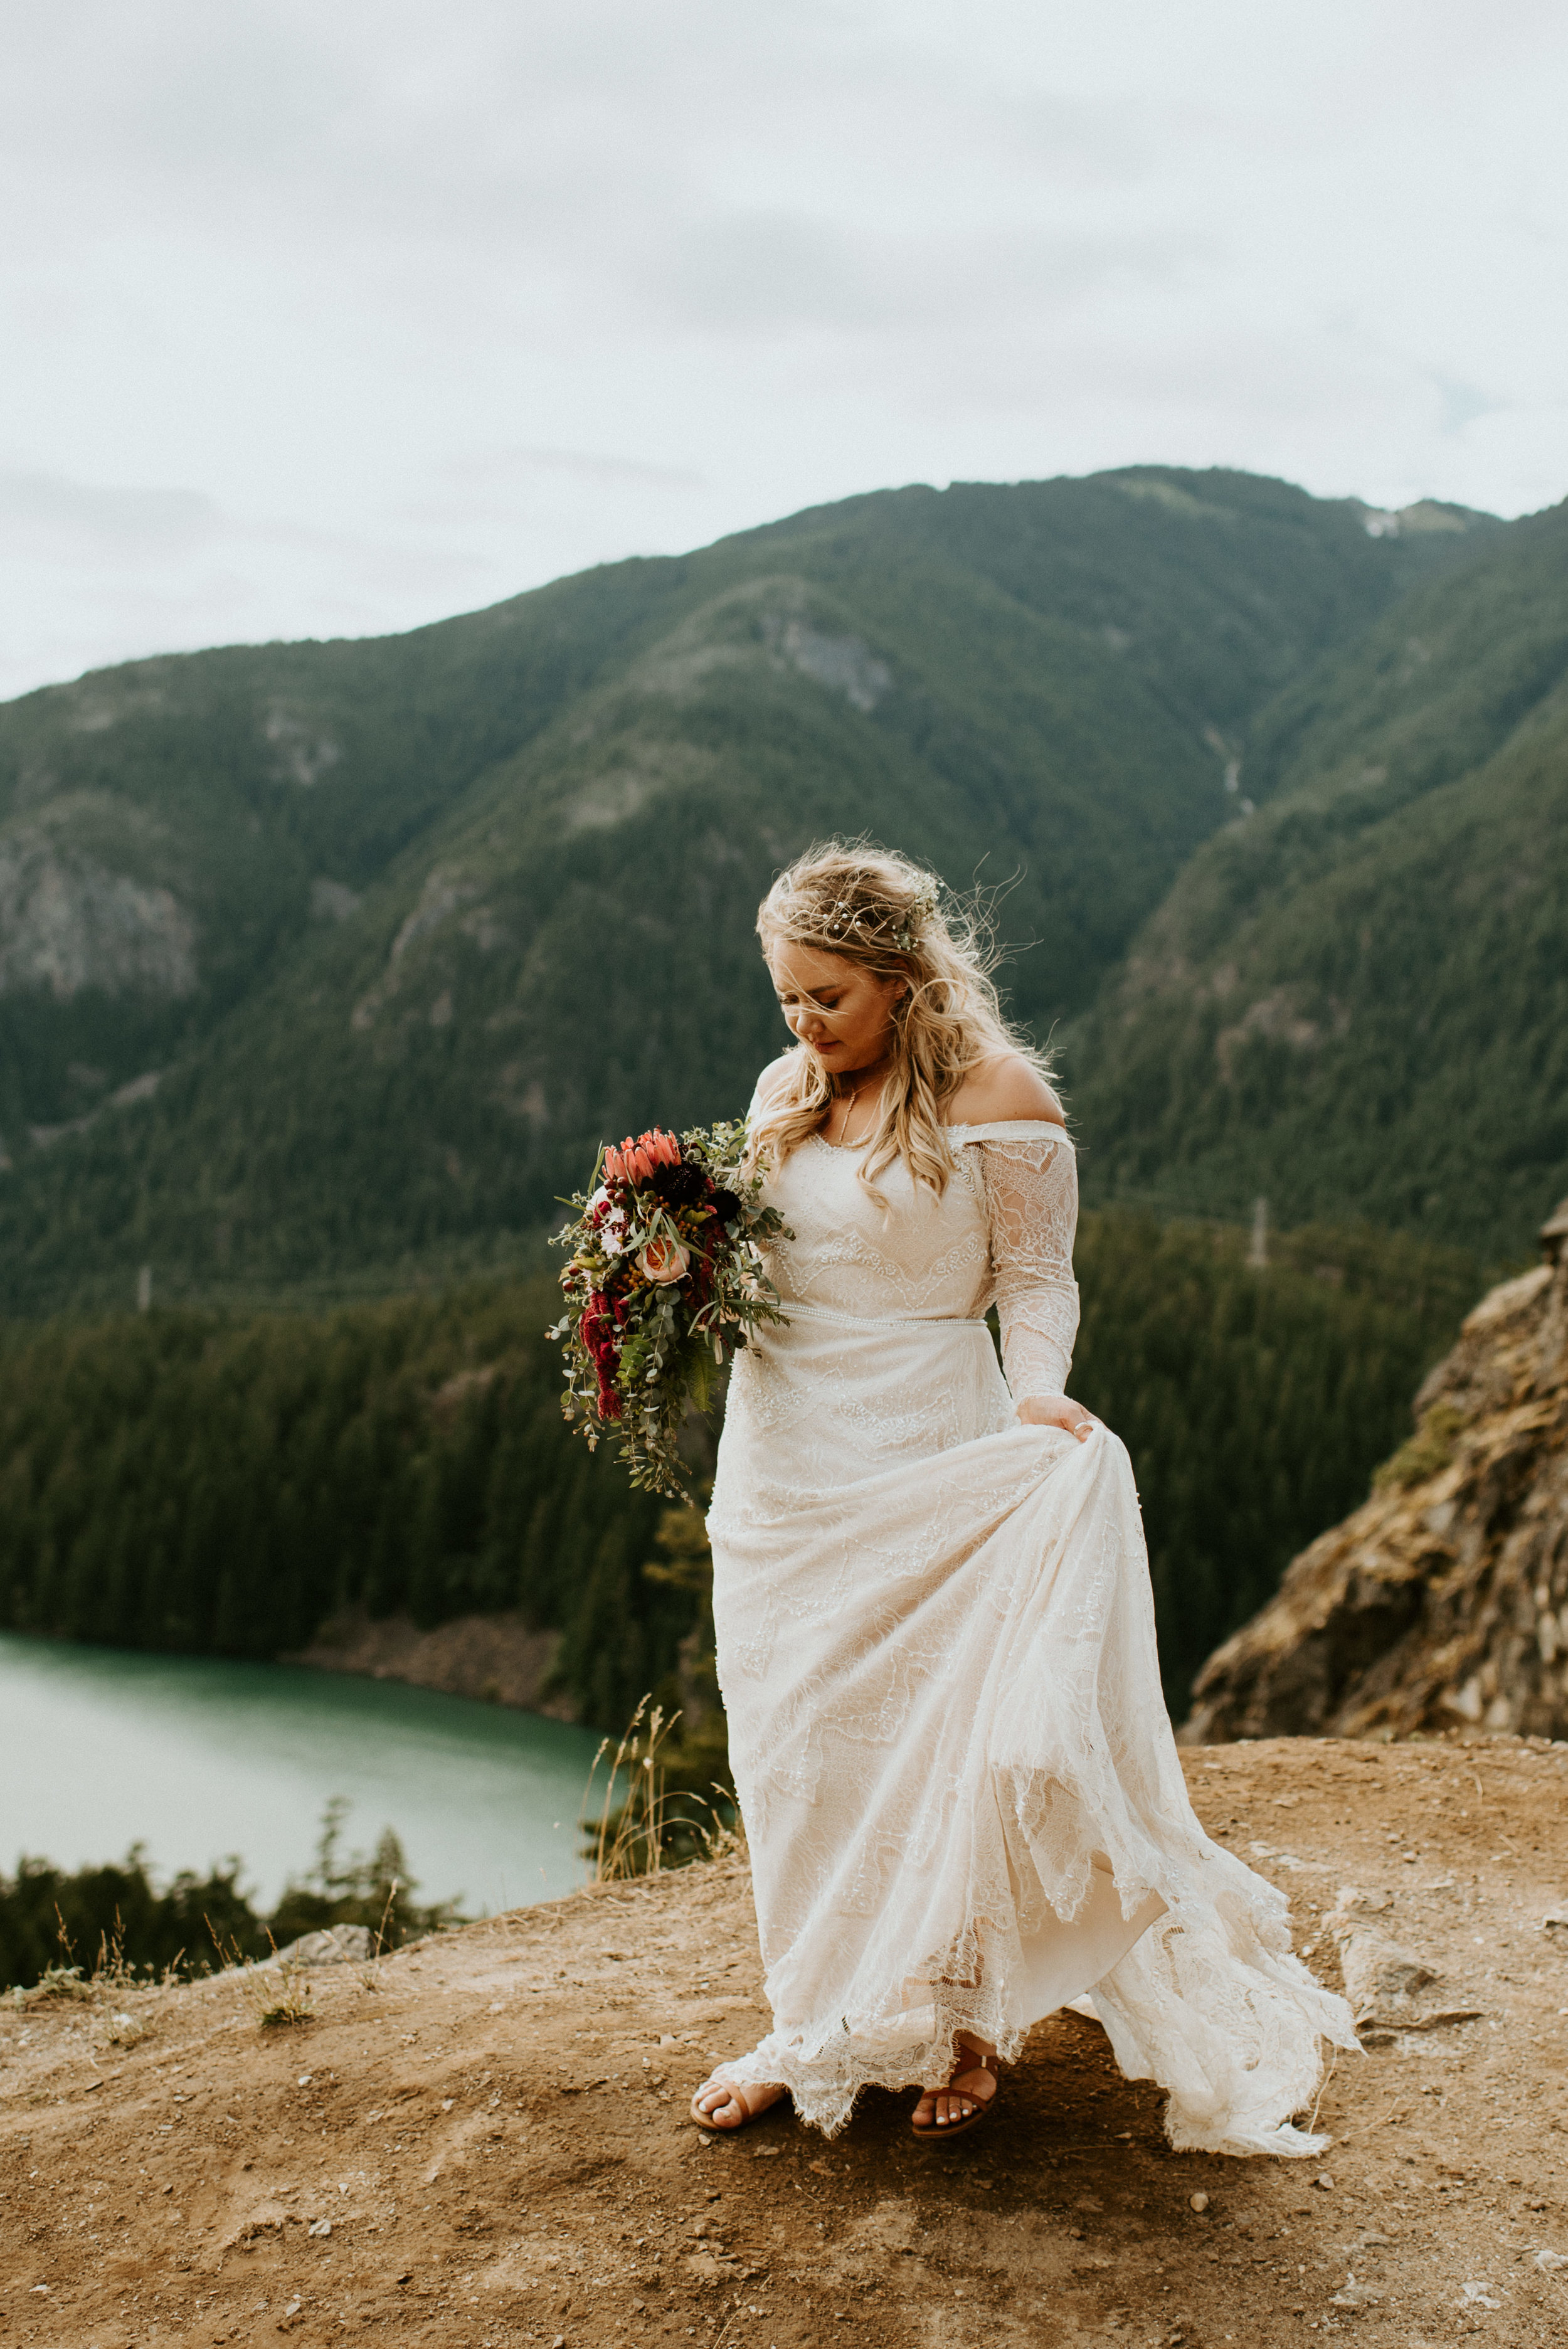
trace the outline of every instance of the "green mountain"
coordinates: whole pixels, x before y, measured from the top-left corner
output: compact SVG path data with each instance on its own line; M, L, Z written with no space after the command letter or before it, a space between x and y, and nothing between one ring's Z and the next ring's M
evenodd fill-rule
M1300 795L1297 769L1355 718L1354 668L1411 599L1454 593L1493 547L1505 573L1519 527L1433 508L1428 528L1370 535L1364 509L1237 473L1138 469L1082 481L892 492L805 513L680 559L616 564L396 640L241 648L133 664L28 696L0 711L0 1301L20 1312L123 1302L139 1264L174 1298L486 1264L542 1226L604 1134L734 1111L779 1033L749 926L776 865L819 833L863 830L934 861L953 882L999 885L1016 1007L1041 1030L1083 1020L1182 877L1232 854L1235 761L1275 777L1262 827ZM1080 1089L1105 1102L1116 1180L1140 1179L1102 1072Z
M1331 651L1276 695L1254 723L1239 780L1255 812L1238 813L1193 854L1070 1045L1069 1082L1088 1137L1090 1195L1231 1217L1264 1194L1285 1225L1357 1212L1380 1223L1480 1248L1527 1253L1540 1216L1568 1186L1568 505L1483 537L1461 564L1411 589L1350 647Z

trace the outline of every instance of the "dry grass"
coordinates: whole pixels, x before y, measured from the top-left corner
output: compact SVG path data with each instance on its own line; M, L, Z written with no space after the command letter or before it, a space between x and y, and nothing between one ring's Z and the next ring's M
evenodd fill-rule
M671 1793L666 1783L665 1751L682 1714L668 1715L645 1693L612 1754L610 1738L603 1738L592 1765L583 1799L583 1855L595 1885L657 1874L696 1858L716 1858L744 1849L744 1837L728 1814L725 1787L714 1785L715 1800L683 1789ZM595 1795L595 1781L608 1755L608 1774L602 1795Z
M594 1757L584 1795L585 1853L594 1884L661 1872L669 1819L661 1751L681 1716L665 1717L663 1709L645 1695L613 1752L596 1826L591 1822L595 1782L601 1764L610 1750L610 1738L603 1738Z
M269 2030L290 2027L315 2021L315 2009L311 2002L308 1967L299 1960L278 1952L273 1943L270 1959L260 1961L246 1958L233 1940L227 1947L210 1921L208 1928L223 1972L238 1975L240 1987L260 2030Z

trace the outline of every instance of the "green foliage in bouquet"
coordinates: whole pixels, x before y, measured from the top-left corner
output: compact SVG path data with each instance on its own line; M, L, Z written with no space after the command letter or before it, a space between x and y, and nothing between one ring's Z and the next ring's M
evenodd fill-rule
M562 1342L567 1359L563 1415L596 1447L601 1429L610 1427L634 1485L673 1499L691 1497L677 1440L689 1409L709 1410L721 1370L760 1322L784 1320L763 1263L762 1246L786 1230L779 1212L763 1205L761 1176L741 1173L747 1138L745 1122L727 1121L675 1136L656 1128L599 1152L593 1187L567 1202L577 1213L554 1238L571 1253L562 1277L567 1309L549 1334Z

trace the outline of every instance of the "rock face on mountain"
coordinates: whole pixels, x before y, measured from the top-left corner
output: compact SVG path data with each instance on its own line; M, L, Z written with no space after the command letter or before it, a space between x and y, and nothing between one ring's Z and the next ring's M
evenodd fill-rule
M196 989L195 925L170 888L107 866L71 842L62 854L58 840L42 826L15 828L10 837L0 837L0 994L38 988L62 1003L95 987L108 996L133 991L170 999L187 997Z
M1295 1559L1275 1599L1211 1657L1199 1677L1182 1741L1193 1744L1282 1734L1401 1735L1473 1724L1495 1731L1568 1737L1568 1200L1542 1229L1543 1265L1491 1292L1465 1321L1459 1345L1429 1377L1416 1400L1417 1433L1379 1472L1368 1503Z

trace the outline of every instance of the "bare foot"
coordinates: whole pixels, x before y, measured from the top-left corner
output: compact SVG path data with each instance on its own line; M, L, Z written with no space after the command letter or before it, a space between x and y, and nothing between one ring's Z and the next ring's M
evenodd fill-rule
M690 2104L691 2117L700 2125L723 2129L738 2128L756 2118L788 2093L781 2084L753 2084L742 2088L715 2075L695 2093Z
M945 2088L926 2088L912 2116L911 2126L918 2134L929 2134L970 2119L993 2100L997 2089L995 2049L988 2044L960 2039L954 2069Z

